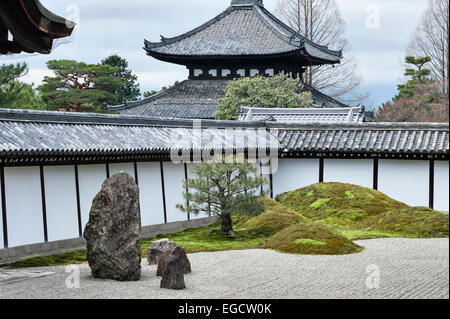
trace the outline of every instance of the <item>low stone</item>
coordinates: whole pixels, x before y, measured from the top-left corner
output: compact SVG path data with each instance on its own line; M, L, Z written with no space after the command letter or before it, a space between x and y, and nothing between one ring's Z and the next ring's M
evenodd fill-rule
M191 265L189 260L185 251L186 250L181 247L177 246L173 252L172 251L172 255L178 256L182 265L183 272L184 274L188 274L192 272L191 269Z
M157 270L157 276L159 277L163 275L163 268L164 262L167 258L168 257L172 254L172 251L167 251L161 255L159 259Z
M175 250L172 252L167 252L162 255L161 256L158 265L157 272L157 276L162 276L163 274L163 266L165 259L167 259L170 255L174 255L180 257L180 261L182 265L183 272L184 274L188 274L192 272L191 269L191 265L189 260L185 251L182 247L176 246Z
M150 265L157 265L159 262L161 256L167 252L172 252L175 248L176 247L175 243L166 238L151 243L147 251L147 260Z
M87 257L93 278L110 279L121 281L135 281L140 279L141 271L141 225L139 201L139 189L133 178L125 173L119 173L106 180L102 186L101 190L94 199L87 224L84 231L84 237L87 242Z
M176 255L172 254L166 258L163 263L163 274L160 286L160 288L172 289L177 290L181 290L186 288L185 286L183 269L183 265L180 257Z

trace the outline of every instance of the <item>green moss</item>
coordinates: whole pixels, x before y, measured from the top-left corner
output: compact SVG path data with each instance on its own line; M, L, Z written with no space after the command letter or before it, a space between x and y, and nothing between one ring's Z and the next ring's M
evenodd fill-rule
M80 251L74 252L69 253L50 256L32 258L27 260L21 261L11 266L13 268L20 268L52 266L60 265L81 264L87 262L86 255L86 251Z
M400 208L407 208L408 206L391 198L380 192L367 188L351 184L333 183L320 183L279 195L277 199L281 204L291 209L313 221L319 221L328 225L347 226L353 225L370 216L375 216L387 211ZM312 197L307 195L313 193Z
M391 210L363 220L354 226L355 229L388 233L402 237L411 236L421 238L449 237L449 216L437 211L432 210L424 207L410 207Z
M357 197L350 191L346 191L345 193L349 199L354 199Z
M246 223L241 226L252 233L260 235L269 236L273 235L283 229L297 223L309 223L310 221L304 217L273 200L268 198L259 199L264 203L265 209L265 213L262 214L251 219Z
M320 224L312 223L305 224L299 223L286 228L277 233L262 244L262 247L267 248L274 249L281 252L301 254L324 255L337 255L361 252L363 248L355 244L348 239L334 231L328 226Z
M318 208L322 206L331 200L331 198L321 198L315 201L315 202L310 204L309 207L314 208Z
M310 197L314 195L314 191L311 191L307 193L306 196Z
M303 239L298 239L294 240L295 245L296 244L305 245L316 245L320 246L327 245L327 242L315 240L302 238Z

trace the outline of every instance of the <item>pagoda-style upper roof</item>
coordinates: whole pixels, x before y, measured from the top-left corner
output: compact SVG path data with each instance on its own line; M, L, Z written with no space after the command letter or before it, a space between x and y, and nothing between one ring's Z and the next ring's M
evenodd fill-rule
M170 38L162 38L161 42L156 43L145 41L145 49L149 55L164 61L186 65L193 64L197 61L228 59L245 58L245 57L253 59L260 57L267 59L283 57L295 60L303 59L308 65L331 64L339 63L342 58L342 51L334 51L310 41L278 19L263 7L262 0L233 0L230 7L218 16L199 27L178 37Z
M66 20L54 14L48 10L37 0L0 0L0 54L17 53L24 52L31 53L35 52L47 54L51 52L54 39L70 36L74 28L74 23ZM13 36L12 42L8 38L8 31Z

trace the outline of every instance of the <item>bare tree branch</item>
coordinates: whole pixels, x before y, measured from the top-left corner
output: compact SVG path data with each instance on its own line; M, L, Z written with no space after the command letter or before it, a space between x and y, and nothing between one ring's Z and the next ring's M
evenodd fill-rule
M420 23L413 34L407 50L409 55L418 56L428 56L432 58L430 65L432 76L437 82L442 83L442 90L444 94L449 95L449 78L450 74L449 65L449 4L448 0L429 0L428 8L424 14Z

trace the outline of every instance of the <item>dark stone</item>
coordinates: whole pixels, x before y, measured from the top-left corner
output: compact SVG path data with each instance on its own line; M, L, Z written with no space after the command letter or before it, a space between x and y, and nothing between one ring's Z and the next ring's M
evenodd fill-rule
M183 270L183 265L180 257L176 255L172 254L166 258L163 262L163 274L160 286L160 288L172 289L177 290L185 289L184 275Z
M161 256L167 252L171 252L175 249L176 245L171 241L169 239L165 238L151 243L147 251L147 260L150 265L157 264L158 264Z
M167 259L170 255L174 255L180 257L180 262L182 265L183 272L184 274L188 274L192 272L191 269L191 265L189 260L185 251L182 247L176 246L175 250L172 252L168 251L161 255L159 261L157 271L157 276L162 276L163 274L163 267L165 259Z
M112 279L120 281L135 281L140 279L141 271L141 226L139 200L139 189L133 178L125 173L119 173L106 180L103 184L101 190L94 199L90 213L89 221L84 230L84 237L87 242L87 257L93 278Z
M157 276L162 276L163 274L163 267L165 259L171 255L172 253L172 251L165 251L160 257L158 263L157 272Z

